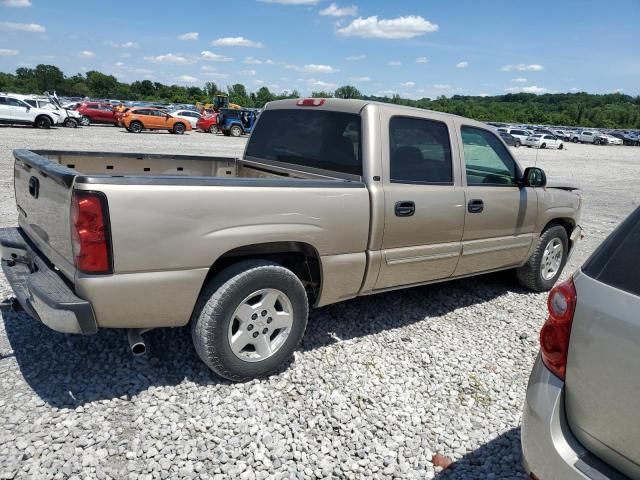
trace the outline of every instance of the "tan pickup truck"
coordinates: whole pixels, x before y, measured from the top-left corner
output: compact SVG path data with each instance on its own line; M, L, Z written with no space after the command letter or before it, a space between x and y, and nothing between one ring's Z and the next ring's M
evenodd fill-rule
M2 266L20 304L31 315L59 332L90 334L101 328L128 329L133 353L145 352L141 332L158 327L179 327L191 323L195 347L202 360L219 375L237 381L271 373L290 357L304 334L309 307L318 307L363 295L513 268L522 284L535 291L548 290L557 279L579 237L580 194L573 186L552 185L538 167L522 170L500 138L486 124L447 114L358 100L308 99L268 103L240 159L228 158L134 154L15 150L15 191L20 227L1 230Z

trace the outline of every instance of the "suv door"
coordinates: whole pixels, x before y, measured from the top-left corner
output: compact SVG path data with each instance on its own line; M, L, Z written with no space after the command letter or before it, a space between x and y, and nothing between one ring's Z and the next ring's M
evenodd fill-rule
M382 245L382 260L377 281L374 288L378 290L397 286L422 283L450 277L454 271L460 255L464 220L464 193L460 177L457 145L452 134L454 126L449 117L430 114L430 118L399 116L383 111L381 115L381 125L388 130L388 135L381 135L383 160L385 217Z
M519 186L520 169L508 150L492 131L479 127L458 124L463 157L465 204L465 214L462 255L454 275L464 275L519 265L525 261L533 239L537 214L537 194L534 188Z
M32 112L31 111L32 107L21 100L10 97L6 97L6 103L9 108L11 118L14 123L31 123L35 120Z

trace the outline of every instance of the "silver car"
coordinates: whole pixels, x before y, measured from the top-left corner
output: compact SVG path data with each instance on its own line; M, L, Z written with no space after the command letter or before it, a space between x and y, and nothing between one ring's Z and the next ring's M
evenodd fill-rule
M522 424L523 464L533 479L640 479L640 208L638 208L612 233L572 278L558 285L550 292L548 302L549 316L540 333L540 353L535 363L528 386Z

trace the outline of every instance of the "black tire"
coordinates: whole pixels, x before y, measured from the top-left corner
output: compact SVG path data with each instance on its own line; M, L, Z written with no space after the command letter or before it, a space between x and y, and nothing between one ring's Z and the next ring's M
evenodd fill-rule
M229 136L231 135L229 130L223 130L222 132L224 136Z
M559 150L563 150L564 146L563 143L561 143L558 148Z
M64 126L70 128L77 128L79 125L78 121L76 119L72 118L67 118L64 123Z
M302 338L306 328L308 313L308 301L305 289L298 277L289 270L273 262L262 260L245 260L232 265L221 272L208 283L201 293L191 318L192 338L197 354L208 367L220 376L233 381L244 381L268 375L278 371L291 357ZM228 337L228 333L236 309L246 297L259 290L273 287L284 293L291 302L293 319L290 333L276 352L263 360L253 362L242 360L232 351Z
M217 125L211 125L208 129L208 133L215 134L217 134L219 130L218 129Z
M514 148L519 148L521 146L521 142L520 141L516 141L514 145L516 147Z
M517 278L524 287L536 292L543 292L551 289L561 274L566 264L569 252L568 247L568 237L567 232L564 227L556 224L552 224L544 231L538 240L535 250L525 265L516 269ZM562 259L557 273L551 279L544 279L542 276L541 267L545 249L550 242L555 238L559 239L563 247Z
M91 123L91 119L88 117L83 115L80 122L82 126L89 126Z
M237 125L233 125L230 129L230 135L234 137L239 137L242 135L243 131L241 127Z
M133 133L140 133L143 129L144 128L142 123L138 121L132 121L130 125L128 130Z
M52 124L51 120L48 116L44 115L40 115L42 116L37 117L34 124L38 128L43 129L47 129L51 128Z
M577 137L572 139L573 143L579 143L579 139Z
M599 139L594 139L593 144L596 145L600 145L600 143L601 143Z
M181 135L185 133L186 128L184 124L182 123L177 123L175 124L174 124L172 132L175 134Z

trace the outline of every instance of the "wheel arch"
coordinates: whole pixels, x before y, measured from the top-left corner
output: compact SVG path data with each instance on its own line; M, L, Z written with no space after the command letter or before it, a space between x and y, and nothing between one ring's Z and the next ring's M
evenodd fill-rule
M200 293L204 289L211 279L226 268L240 261L252 259L270 260L290 270L298 277L305 287L310 305L316 304L320 296L322 281L322 275L321 258L316 248L307 243L295 241L279 241L253 244L237 247L219 256L210 267L205 278Z
M571 239L571 235L573 231L576 226L576 223L574 219L567 217L560 217L549 220L542 230L543 232L554 226L560 226L564 228L567 234L569 245L569 250L571 251L573 247Z
M51 126L55 126L55 121L52 117L45 113L40 113L42 114L38 114L34 120L34 123L37 124L38 120L39 119L43 117L48 118L51 123Z

